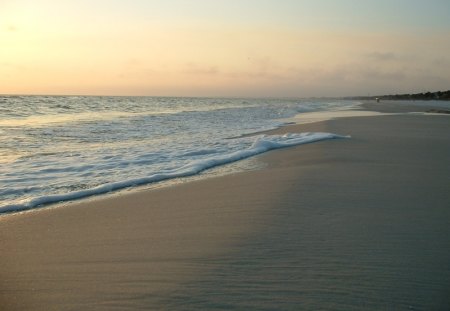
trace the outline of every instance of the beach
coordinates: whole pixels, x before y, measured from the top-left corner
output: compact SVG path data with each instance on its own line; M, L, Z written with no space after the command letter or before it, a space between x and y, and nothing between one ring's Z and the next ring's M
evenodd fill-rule
M147 190L140 190L68 203L64 205L0 216L0 249L2 261L0 268L0 304L2 310L333 310L446 310L450 307L448 295L450 287L450 164L450 119L446 115L397 114L369 117L343 118L301 125L286 126L271 132L326 132L352 136L348 139L329 140L272 151L257 157L265 168ZM365 103L363 109L394 113L426 110L414 105L397 106L394 102L384 103Z

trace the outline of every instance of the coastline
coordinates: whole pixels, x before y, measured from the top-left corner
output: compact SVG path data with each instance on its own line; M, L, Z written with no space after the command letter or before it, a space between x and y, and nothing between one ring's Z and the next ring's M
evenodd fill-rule
M450 260L450 219L448 186L450 173L448 162L450 152L449 139L450 128L447 116L394 115L386 116L349 118L284 127L270 132L328 132L353 136L348 140L331 140L273 151L260 155L258 159L267 164L266 168L190 182L172 186L71 203L66 206L37 210L29 213L5 215L0 220L2 264L1 269L0 300L7 310L61 310L78 308L95 310L152 308L165 309L293 309L297 306L307 309L338 309L357 308L374 309L437 309L450 305L445 291L450 287ZM380 107L366 102L363 107L375 110L393 110L382 102ZM411 112L417 107L408 106Z

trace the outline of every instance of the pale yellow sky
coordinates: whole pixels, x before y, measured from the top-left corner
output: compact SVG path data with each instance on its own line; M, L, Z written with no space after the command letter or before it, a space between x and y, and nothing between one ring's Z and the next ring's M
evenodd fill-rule
M163 4L153 1L58 0L0 0L0 94L77 94L194 96L339 96L431 91L450 89L450 26L446 18L450 5L443 1L429 1L433 12L424 12L419 1L380 1L370 5L355 1L323 1L319 6L312 1L198 1L168 0ZM395 6L405 9L397 15L390 15ZM418 18L426 13L435 15L432 19Z

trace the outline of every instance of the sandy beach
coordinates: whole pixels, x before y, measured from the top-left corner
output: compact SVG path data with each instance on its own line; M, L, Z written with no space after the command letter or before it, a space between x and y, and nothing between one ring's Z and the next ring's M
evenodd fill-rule
M0 310L320 310L448 310L450 283L450 118L446 115L401 114L371 117L345 118L303 125L286 126L273 132L297 132L320 131L352 136L351 138L325 141L269 152L257 158L267 166L262 169L178 184L173 186L78 201L58 207L0 216ZM366 103L363 108L385 112L425 111L415 106L397 106L393 103Z

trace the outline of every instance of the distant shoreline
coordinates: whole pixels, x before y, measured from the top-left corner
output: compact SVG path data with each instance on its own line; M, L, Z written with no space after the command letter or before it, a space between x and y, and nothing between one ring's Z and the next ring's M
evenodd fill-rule
M382 95L372 96L364 96L346 97L343 99L358 100L414 100L437 100L450 101L450 90L447 91L427 92L423 93L409 94Z

